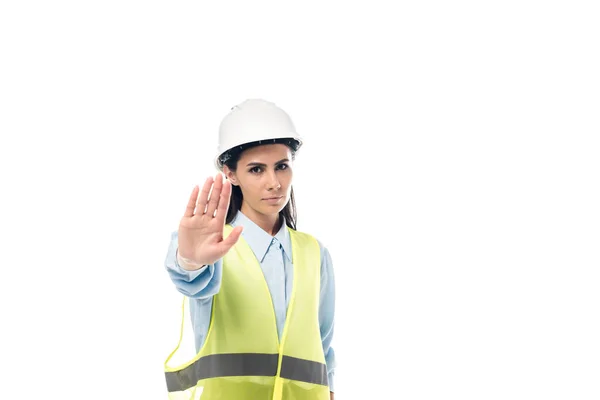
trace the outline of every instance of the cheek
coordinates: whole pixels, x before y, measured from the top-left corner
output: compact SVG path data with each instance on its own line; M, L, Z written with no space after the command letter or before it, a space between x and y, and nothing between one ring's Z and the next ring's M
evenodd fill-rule
M290 171L286 174L285 175L284 180L287 186L291 186L293 175L292 171Z
M259 184L250 182L246 185L245 190L246 194L251 200L255 200L261 196L261 192L259 188Z
M292 188L291 179L282 182L283 187L284 187L287 194L289 195L289 192L290 194Z

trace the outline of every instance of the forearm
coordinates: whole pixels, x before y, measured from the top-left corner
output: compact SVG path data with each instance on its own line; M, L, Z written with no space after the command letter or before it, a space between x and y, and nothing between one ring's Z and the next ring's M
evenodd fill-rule
M201 299L210 298L219 292L220 284L222 263L220 259L214 264L203 266L194 270L190 270L187 264L185 269L180 263L178 259L177 244L177 235L175 231L172 236L171 241L165 261L165 267L172 281L179 292L191 298Z

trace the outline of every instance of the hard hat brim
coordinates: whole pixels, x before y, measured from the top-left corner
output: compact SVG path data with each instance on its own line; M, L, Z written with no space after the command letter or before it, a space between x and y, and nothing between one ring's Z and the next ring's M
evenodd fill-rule
M227 159L223 160L223 156L229 153L233 150L237 149L241 152L250 148L262 145L275 144L284 144L288 146L295 153L302 147L303 143L303 139L296 135L294 136L275 138L263 139L255 141L240 144L226 150L217 155L214 160L214 164L217 170L223 171L223 167Z

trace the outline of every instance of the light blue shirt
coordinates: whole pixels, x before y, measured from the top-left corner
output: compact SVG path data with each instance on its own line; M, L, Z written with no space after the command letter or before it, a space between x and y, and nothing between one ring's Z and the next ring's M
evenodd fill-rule
M238 210L236 217L232 222L232 226L243 226L242 236L246 241L260 263L273 301L279 338L281 338L293 285L293 270L290 235L285 223L274 237L262 229ZM165 266L178 291L190 298L190 310L195 339L196 352L200 349L204 342L210 322L212 303L212 297L219 291L222 275L222 259L212 264L195 271L188 271L182 268L177 261L178 236L176 230L172 235L165 262ZM321 337L328 373L329 389L333 392L333 378L335 366L335 353L331 345L334 330L335 288L333 269L330 255L327 249L318 240L321 252L321 275L319 319Z

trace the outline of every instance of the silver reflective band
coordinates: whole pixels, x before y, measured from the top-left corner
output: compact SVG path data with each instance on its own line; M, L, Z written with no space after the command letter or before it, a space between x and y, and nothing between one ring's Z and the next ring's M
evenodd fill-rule
M215 354L202 357L187 367L179 371L173 372L166 372L166 378L167 388L169 392L185 390L195 386L199 380L216 377L235 376L275 376L277 371L278 358L278 354L265 354L244 353L240 354Z
M318 362L286 356L283 356L280 375L282 378L322 385L328 385L326 365Z
M169 392L182 391L193 387L202 379L231 376L264 376L273 377L277 374L278 354L239 353L241 354L215 354L202 357L187 367L179 371L165 373L167 388ZM323 385L327 385L327 373L325 364L286 356L282 357L281 377L288 379Z

